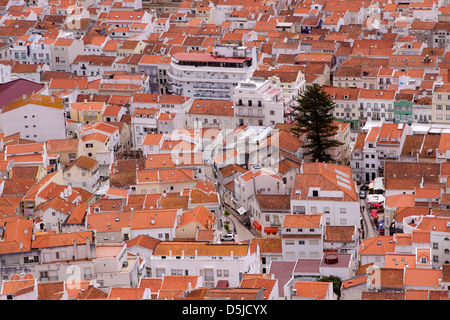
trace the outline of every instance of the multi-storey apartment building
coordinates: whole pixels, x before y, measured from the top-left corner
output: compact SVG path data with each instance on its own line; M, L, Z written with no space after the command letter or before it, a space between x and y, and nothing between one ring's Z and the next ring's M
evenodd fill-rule
M78 55L84 54L84 46L83 41L74 39L58 38L51 48L51 67L53 71L62 71L71 72L71 65Z
M282 250L283 260L296 260L300 258L319 259L322 257L323 251L323 237L324 231L323 214L313 213L309 215L285 215L281 234L282 244Z
M446 124L450 123L450 85L444 84L441 82L436 82L434 88L432 96L432 115L431 115L433 123L444 123Z
M358 98L359 102L359 108L363 110L361 112L363 117L362 121L367 120L393 121L394 117L394 108L395 94L396 94L394 90L378 90L364 89L360 91Z
M188 97L214 99L228 100L232 98L234 89L240 81L248 78L255 69L257 65L257 58L256 47L241 47L233 45L215 45L212 53L175 53L172 57L171 65L168 71L169 80L172 86L172 93Z
M291 196L291 213L296 214L303 214L310 215L314 213L323 213L324 225L337 225L342 226L355 225L359 226L360 222L360 203L356 191L356 184L352 177L352 171L350 167L323 163L303 163L301 172L296 174L293 189Z
M251 125L266 126L270 125L275 126L276 123L283 123L284 119L285 109L292 100L290 99L283 98L283 93L281 89L274 85L267 79L253 77L239 82L234 91L234 106L237 125L242 125L247 124Z
M237 286L244 273L258 273L260 269L260 259L259 246L254 250L251 244L239 244L235 243L225 244L211 244L204 242L176 242L162 241L156 246L149 266L152 276L160 278L164 275L199 275L203 277L203 286L208 287L216 287L218 280L226 280L230 286Z
M358 134L351 158L350 162L354 175L354 179L361 182L367 182L381 175L384 170L384 165L385 161L394 160L398 160L402 151L404 142L407 135L411 133L408 125L401 123L397 124L391 123L384 123L380 126L372 126L367 133L362 133Z
M359 119L364 119L364 115L360 115L363 113L363 109L359 107L358 100L359 92L362 90L359 88L342 88L330 86L325 86L324 90L336 104L333 114L335 118L340 120L349 121L354 129L358 129Z

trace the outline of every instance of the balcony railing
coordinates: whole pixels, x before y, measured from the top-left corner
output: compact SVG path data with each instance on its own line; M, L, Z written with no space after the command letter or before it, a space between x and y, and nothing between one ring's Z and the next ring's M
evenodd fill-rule
M262 114L254 114L256 115L252 114L250 115L246 114L248 115L244 114L239 114L238 117L242 117L255 118L262 118L266 117Z
M231 89L228 87L214 86L198 85L194 85L193 88L200 90L219 90L228 91Z

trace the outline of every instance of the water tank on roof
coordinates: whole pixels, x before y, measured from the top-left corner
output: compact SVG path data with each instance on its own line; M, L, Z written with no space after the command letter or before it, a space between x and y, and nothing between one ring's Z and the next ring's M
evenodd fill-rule
M324 257L324 262L327 264L334 264L338 263L338 256L334 254L329 254Z

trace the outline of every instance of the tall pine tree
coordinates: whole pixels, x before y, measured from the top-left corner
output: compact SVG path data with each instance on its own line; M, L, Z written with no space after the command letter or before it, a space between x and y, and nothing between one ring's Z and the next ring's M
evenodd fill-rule
M324 92L323 87L315 83L306 88L305 92L299 95L297 99L298 105L293 108L295 110L291 113L294 117L296 126L293 130L297 137L306 133L307 142L303 147L305 156L311 156L312 161L324 162L328 163L333 161L332 157L327 152L328 149L341 146L343 143L330 138L334 136L339 128L333 122L334 119L331 113L335 107L335 103L326 92Z

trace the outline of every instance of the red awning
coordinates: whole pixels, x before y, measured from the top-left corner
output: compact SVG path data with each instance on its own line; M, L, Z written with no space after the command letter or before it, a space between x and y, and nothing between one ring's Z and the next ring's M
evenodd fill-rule
M276 233L278 232L278 228L274 227L265 227L264 230L265 233Z
M253 223L254 227L258 230L261 231L261 224L257 221L255 220Z
M372 210L371 212L371 216L374 218L378 218L377 210Z
M380 203L372 203L371 205L375 207L381 207L384 205Z

